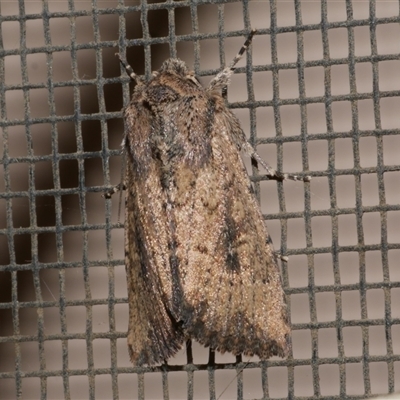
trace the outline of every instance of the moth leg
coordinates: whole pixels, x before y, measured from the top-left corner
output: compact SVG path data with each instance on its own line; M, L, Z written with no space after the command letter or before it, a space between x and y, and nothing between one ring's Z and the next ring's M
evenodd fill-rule
M119 211L119 215L120 213L122 197L122 191L127 189L125 182L126 158L126 151L122 150L122 163L121 170L120 183L107 192L103 195L104 198L109 199L111 198L114 193L120 192ZM124 137L122 145L124 150L125 142L125 137Z
M281 261L286 262L289 260L289 257L283 255L279 252L275 251L274 253L276 257L280 259Z
M289 258L288 257L283 255L278 251L274 251L274 256L278 259L279 259L284 262L287 262ZM266 240L267 246L272 247L272 240L270 236L268 234Z
M310 182L311 176L308 175L304 176L300 176L292 174L284 173L277 171L266 163L249 143L244 144L244 150L248 153L253 160L262 165L262 167L266 170L268 178L279 181L288 180Z
M215 365L215 350L213 348L209 347L209 354L208 365L211 366Z
M123 182L115 186L111 189L102 195L104 198L109 199L116 193L120 191L126 190L126 186Z
M192 345L192 340L188 339L186 342L186 348L187 364L193 364L193 360Z

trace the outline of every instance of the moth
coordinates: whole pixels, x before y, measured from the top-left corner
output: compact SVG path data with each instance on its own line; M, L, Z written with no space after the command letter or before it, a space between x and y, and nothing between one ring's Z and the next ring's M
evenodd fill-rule
M237 118L226 106L222 91L228 84L235 66L251 43L253 31L231 64L215 76L205 89L181 59L167 59L147 82L133 72L132 68L121 59L121 63L136 84L129 106L123 111L127 129L123 142L126 158L125 257L129 306L129 328L127 338L131 361L136 365L161 363L176 354L188 338L219 351L252 356L256 354L263 360L275 355L286 357L290 348L290 327L277 259L241 155L245 152L264 167L270 177L282 180L286 178L297 179L301 178L277 173L263 161L248 142Z

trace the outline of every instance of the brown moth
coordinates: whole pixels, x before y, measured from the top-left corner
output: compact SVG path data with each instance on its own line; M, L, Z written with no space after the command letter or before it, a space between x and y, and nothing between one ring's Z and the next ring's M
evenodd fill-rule
M226 106L221 90L226 87L237 63L251 42L253 31L231 64L214 77L207 88L203 88L194 74L178 59L168 59L147 83L139 77L121 60L122 64L136 85L129 105L125 110L127 130L123 143L127 159L126 179L125 252L129 306L129 320L128 343L131 361L137 365L162 363L177 352L187 339L192 339L221 352L259 356L262 360L274 355L285 357L290 350L290 328L277 260L263 217L240 153L244 151L265 168L270 177L281 180L285 178L299 179L295 176L279 174L263 162L247 141L237 118Z

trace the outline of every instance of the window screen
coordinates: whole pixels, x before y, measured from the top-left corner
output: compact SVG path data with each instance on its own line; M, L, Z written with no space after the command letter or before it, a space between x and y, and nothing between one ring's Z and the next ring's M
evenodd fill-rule
M400 155L400 23L399 2L362 1L201 1L88 1L14 1L0 3L0 399L233 399L361 399L400 390ZM109 201L101 196L121 179L121 144L124 128L121 109L128 104L132 87L114 54L124 54L136 73L148 77L167 57L179 57L195 70L204 85L234 57L252 28L258 29L252 46L239 65L227 93L227 101L240 120L250 142L267 162L281 171L312 175L312 183L269 181L247 163L275 248L290 258L281 268L293 331L293 351L286 360L275 357L267 361L212 352L195 343L162 366L136 368L130 364L126 342L128 311L124 264L123 217L118 214L118 194Z

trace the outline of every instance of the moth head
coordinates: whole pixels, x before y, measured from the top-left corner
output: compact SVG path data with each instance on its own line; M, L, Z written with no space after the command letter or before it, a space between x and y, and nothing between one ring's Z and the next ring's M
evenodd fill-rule
M188 74L189 71L187 66L186 65L182 60L169 58L171 59L164 61L158 72L161 73L173 73L181 76L184 77Z
M179 59L172 59L172 58L165 61L162 65L160 69L152 74L153 77L155 77L162 73L171 73L177 75L182 78L197 86L201 87L201 85L194 72L194 71L189 70L185 63Z

